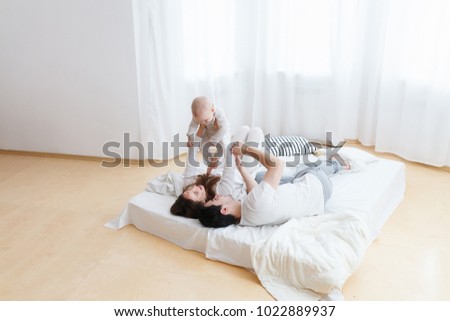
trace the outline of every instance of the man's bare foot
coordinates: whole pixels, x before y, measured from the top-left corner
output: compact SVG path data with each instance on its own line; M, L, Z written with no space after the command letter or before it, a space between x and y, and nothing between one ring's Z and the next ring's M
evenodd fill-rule
M342 165L340 160L336 159L336 157L332 156L332 158L330 158L338 162L342 166L343 170L350 170L351 168L350 163L345 160L341 158L341 159L344 163L344 165Z
M344 160L345 163L346 164L341 167L345 170L350 170L351 168L350 164L345 161Z

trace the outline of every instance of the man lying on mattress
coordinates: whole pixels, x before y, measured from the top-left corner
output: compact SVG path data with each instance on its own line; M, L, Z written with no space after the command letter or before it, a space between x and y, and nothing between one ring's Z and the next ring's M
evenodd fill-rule
M284 161L258 148L258 144L263 141L264 136L261 130L257 128L251 130L247 127L241 129L232 141L247 142L234 144L225 153L225 165L222 177L201 175L197 176L194 182L186 186L171 208L171 213L191 218L198 218L205 227L225 227L232 224L237 224L249 226L272 225L283 223L293 218L323 214L325 203L332 194L332 186L328 176L350 167L343 167L335 160L322 161L315 165L299 165L292 177L283 177ZM266 168L266 172L253 176L256 166L248 168L243 164L248 164L250 159L256 160ZM234 176L236 167L242 177L244 184Z

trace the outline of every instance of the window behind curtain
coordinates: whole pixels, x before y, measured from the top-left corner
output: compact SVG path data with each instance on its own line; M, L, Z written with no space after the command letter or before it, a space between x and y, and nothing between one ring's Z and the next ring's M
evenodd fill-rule
M290 74L300 74L306 76L318 76L329 75L331 71L330 47L331 43L331 2L326 0L303 1L291 0L263 1L259 0L255 2L255 10L246 12L246 21L238 21L236 10L242 10L242 3L238 1L224 0L183 0L182 4L183 36L185 75L189 79L212 77L232 74L238 70L252 69L253 66L237 66L237 61L250 61L254 64L255 48L247 47L241 42L237 45L238 34L242 28L250 28L257 31L253 36L257 38L259 50L262 42L267 52L266 68L268 72L282 72ZM256 27L250 24L257 23Z
M391 12L390 26L396 26L398 21L404 19L401 24L402 28L391 28L391 32L388 34L389 40L389 50L388 54L394 53L399 56L402 63L399 68L403 79L415 85L424 85L433 79L433 86L442 87L450 83L446 75L449 68L450 52L450 4L445 0L429 0L427 1L397 1L392 3L390 8Z
M182 17L184 56L184 71L187 78L191 80L198 78L201 79L232 73L235 68L235 15L234 1L224 0L182 0Z
M330 48L331 44L331 10L332 3L326 0L304 1L286 0L284 1L270 1L269 8L268 22L272 27L269 48L272 48L272 54L277 57L276 62L277 70L290 74L300 74L304 76L320 76L329 75L331 72Z

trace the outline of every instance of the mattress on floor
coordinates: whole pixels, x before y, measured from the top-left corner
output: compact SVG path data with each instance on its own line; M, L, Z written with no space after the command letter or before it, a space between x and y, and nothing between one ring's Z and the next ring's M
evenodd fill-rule
M170 214L169 210L176 197L145 191L132 198L119 216L104 226L114 229L119 229L130 224L141 230L152 234L176 244L186 249L199 251L205 254L207 258L247 268L252 270L251 245L266 240L277 230L278 226L249 227L237 226L232 226L222 229L211 229L203 227L197 220L180 217ZM327 214L338 213L353 214L361 217L368 223L370 242L376 238L384 224L403 198L405 189L405 168L402 162L380 159L378 161L370 163L361 172L340 174L331 177L334 187L333 194L327 203L325 210Z

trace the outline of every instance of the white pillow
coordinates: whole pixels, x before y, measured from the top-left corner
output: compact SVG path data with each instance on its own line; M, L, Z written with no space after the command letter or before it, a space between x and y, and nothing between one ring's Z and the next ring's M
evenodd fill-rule
M341 156L343 159L348 160L359 160L367 164L374 162L375 162L379 159L377 157L369 153L359 149L352 147L343 147L336 151L337 155Z

